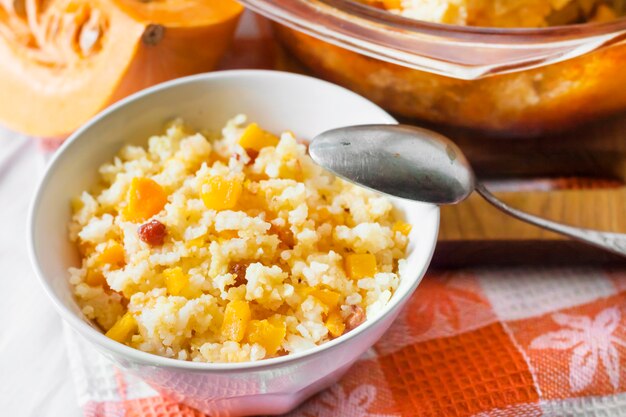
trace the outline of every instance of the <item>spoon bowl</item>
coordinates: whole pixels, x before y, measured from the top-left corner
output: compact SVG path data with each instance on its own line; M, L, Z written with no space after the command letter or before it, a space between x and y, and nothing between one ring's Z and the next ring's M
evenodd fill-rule
M474 174L470 165L460 149L451 141L444 136L425 129L404 125L362 125L330 130L317 136L309 146L309 152L314 161L340 177L368 188L398 197L441 205L457 203L467 198L475 188Z

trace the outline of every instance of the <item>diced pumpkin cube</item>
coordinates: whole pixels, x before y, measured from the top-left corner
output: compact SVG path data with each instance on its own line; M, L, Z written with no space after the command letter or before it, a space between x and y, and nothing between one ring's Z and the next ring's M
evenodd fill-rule
M127 285L122 289L121 293L124 298L128 300L136 293L139 292L139 288L137 284L133 283Z
M254 317L258 320L268 319L276 314L276 312L256 303L250 303L251 313L252 317ZM248 327L248 332L250 329L250 324Z
M339 337L344 333L345 329L345 325L341 316L338 310L334 310L329 313L325 325L328 330L333 337Z
M388 10L393 9L401 9L402 5L402 0L383 0L383 4L384 8Z
M317 210L319 222L321 223L325 222L329 222L337 224L344 224L345 220L344 212L342 211L338 213L334 213L330 211L327 207L322 207Z
M345 269L349 278L354 279L358 279L366 277L373 277L377 271L376 257L371 254L348 254L345 259Z
M305 299L313 292L314 288L307 286L303 285L299 285L295 287L295 293L304 300Z
M198 297L202 295L201 291L192 289L190 285L189 276L185 273L183 271L181 267L175 267L173 268L169 268L163 271L166 287L169 294L175 296L182 296L191 299Z
M181 295L188 299L192 299L197 298L203 295L203 293L200 289L189 286L182 291Z
M128 341L132 335L136 332L138 327L135 319L130 312L126 312L106 333L105 335L110 338L120 343L124 343Z
M183 272L181 267L176 267L172 268L164 269L163 274L167 290L170 295L179 296L185 288L189 285L189 280L187 275Z
M223 337L228 340L239 342L243 340L246 334L246 330L251 318L251 311L247 302L242 300L232 300L226 307L224 316L224 320L222 324L221 331Z
M412 230L412 226L410 224L400 221L396 222L391 229L395 232L399 232L406 236L408 236Z
M259 152L263 147L275 146L279 143L279 138L272 134L260 128L255 122L246 127L239 140L239 145L245 149L251 149Z
M127 204L124 211L125 218L130 221L135 222L143 222L161 211L167 202L167 195L162 187L153 180L149 178L136 177L132 179L127 196Z
M285 317L282 316L277 314L274 314L267 319L273 325L286 328ZM280 307L278 311L279 311L284 307L289 308L286 304L282 304L284 305ZM285 313L283 314L290 315L292 314ZM282 314L284 313L280 313L278 314Z
M237 238L239 237L238 232L237 230L223 230L218 233L218 235L220 240L224 241L232 239Z
M98 263L104 265L104 264L109 265L113 268L123 267L125 263L125 253L124 249L122 245L116 242L113 242L104 249L98 257Z
M106 280L103 274L100 270L96 269L89 269L85 277L85 283L89 285L89 286L93 286L95 287L104 285L106 282Z
M267 205L267 203L263 195L256 190L251 191L250 187L246 187L245 183L249 181L249 179L245 179L243 187L242 194L239 199L237 204L239 209L246 210L253 210L259 213L265 209ZM251 174L247 173L246 178Z
M320 222L324 222L332 219L332 214L327 207L320 207L317 211L318 221Z
M302 174L303 172L301 164L297 159L294 163L284 164L280 166L279 170L278 177L282 179L292 179L298 181L302 180Z
M250 343L257 343L265 348L267 355L274 355L280 347L286 335L286 329L285 325L267 320L253 320L248 324L247 333L247 341Z
M234 208L238 201L242 193L243 181L237 178L230 179L219 176L210 176L201 180L199 193L205 205L208 209L221 210L226 210Z
M339 303L341 295L338 292L327 289L315 289L310 293L328 307L328 309L332 309L336 307Z
M81 210L84 206L84 204L83 200L79 197L75 197L70 200L72 211L74 213L76 213Z
M184 242L188 249L189 248L197 248L203 246L205 243L205 236L201 236L194 239Z

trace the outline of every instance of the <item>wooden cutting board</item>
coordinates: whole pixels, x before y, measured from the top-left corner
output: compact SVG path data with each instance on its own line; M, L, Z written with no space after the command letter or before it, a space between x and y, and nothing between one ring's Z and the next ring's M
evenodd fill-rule
M521 210L567 224L608 231L626 233L626 115L616 115L569 132L531 139L506 139L435 126L429 126L448 135L463 149L481 179L506 203ZM456 206L442 207L440 240L434 261L435 265L448 267L459 266L542 263L547 264L609 264L622 263L626 260L513 219L500 212L474 194L466 201Z

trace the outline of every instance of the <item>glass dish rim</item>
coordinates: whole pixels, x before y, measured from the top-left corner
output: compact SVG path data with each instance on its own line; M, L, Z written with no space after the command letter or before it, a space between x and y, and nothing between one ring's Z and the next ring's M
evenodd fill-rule
M365 56L411 69L461 80L473 80L543 67L592 53L626 41L626 17L613 21L541 28L495 28L473 27L426 22L401 16L351 0L239 0L247 7L280 24L323 41Z
M400 15L353 0L312 0L343 12L347 12L365 21L377 24L385 24L395 28L415 32L437 35L457 36L470 34L476 36L485 35L491 37L498 36L512 37L531 36L557 37L578 35L582 38L607 34L626 29L626 16L607 22L590 22L534 28L515 27L511 28L476 26L465 26L431 22L415 19ZM311 0L290 0L297 2L311 2Z

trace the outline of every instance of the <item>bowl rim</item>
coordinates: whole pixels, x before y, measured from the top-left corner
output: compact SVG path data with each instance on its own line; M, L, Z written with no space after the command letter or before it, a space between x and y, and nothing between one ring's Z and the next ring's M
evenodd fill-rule
M292 354L251 362L223 363L196 362L164 357L139 350L111 340L73 312L56 296L49 282L45 279L46 273L39 263L35 243L35 222L43 192L50 180L50 174L58 168L64 152L82 137L92 126L112 113L124 108L128 104L164 90L175 88L178 86L203 80L217 80L234 77L258 76L262 78L281 77L296 79L307 79L307 81L328 85L341 90L343 94L350 94L362 100L369 101L356 93L326 81L304 75L270 70L227 70L200 74L179 78L150 87L133 94L108 107L96 115L72 134L54 154L38 184L28 210L27 237L29 259L40 284L60 315L74 330L94 344L96 348L109 350L132 361L164 368L203 372L209 371L223 373L272 368L322 354L350 341L394 312L396 308L412 295L428 268L436 246L440 219L439 206L427 205L434 213L434 230L432 242L425 241L430 247L430 252L420 270L410 274L415 278L405 292L397 297L393 303L389 302L378 316L372 320L367 320L361 325L348 333L314 348ZM396 121L379 107L383 114L387 114L391 123Z

